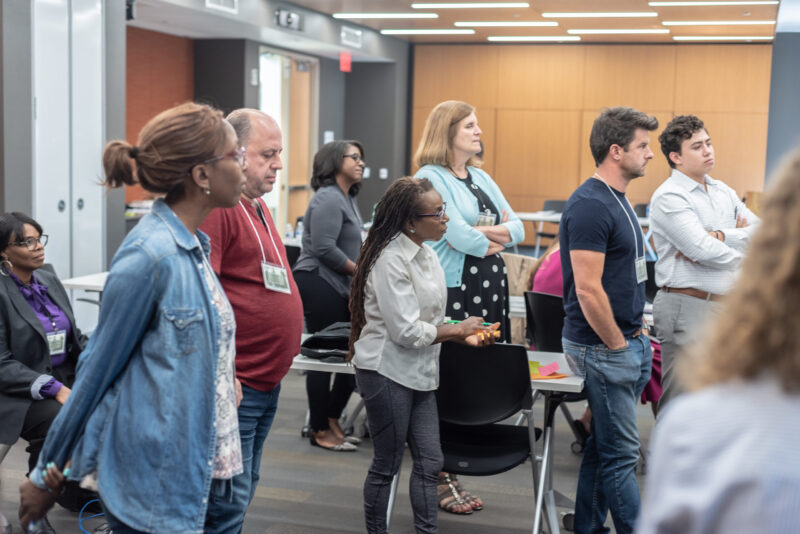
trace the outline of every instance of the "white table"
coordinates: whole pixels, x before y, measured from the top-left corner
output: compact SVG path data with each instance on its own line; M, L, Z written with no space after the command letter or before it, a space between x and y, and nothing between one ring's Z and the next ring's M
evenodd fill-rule
M550 352L536 351L528 351L528 358L546 366L556 361L560 367L557 373L569 375L561 379L547 379L531 380L532 393L536 398L537 392L541 392L545 399L545 424L543 430L541 465L538 474L538 483L536 487L536 504L535 508L533 534L539 534L543 518L547 522L549 534L555 534L560 532L556 507L556 491L553 487L552 473L553 453L553 416L548 417L548 411L550 407L550 396L554 393L580 393L584 387L584 379L573 374L570 369L563 354ZM532 414L529 424L532 424Z
M89 291L101 292L103 291L108 274L108 272L101 272L68 279L62 281L63 286L68 289L79 289Z
M515 212L520 220L534 223L537 234L534 255L538 258L540 251L540 238L538 234L543 230L544 223L560 224L562 213L549 210L546 211L530 212ZM652 231L648 217L637 217L639 224L643 229L647 229L644 234L645 242L645 246L648 257L655 258L656 254L651 244Z

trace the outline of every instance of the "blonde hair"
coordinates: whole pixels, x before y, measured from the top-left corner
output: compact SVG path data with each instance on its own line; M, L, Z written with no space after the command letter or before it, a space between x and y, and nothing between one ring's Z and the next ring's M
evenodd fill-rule
M680 372L689 389L699 389L713 384L736 380L753 380L763 373L768 373L776 378L786 392L800 392L800 259L800 151L796 151L784 163L764 203L761 224L753 237L737 283L726 299L722 312L711 327L707 337L688 352L688 357L682 359Z
M419 167L430 164L445 166L453 165L452 154L452 142L457 133L458 124L471 114L475 112L475 108L469 104L461 101L449 100L439 104L432 110L427 119L420 142L414 157L414 163ZM468 166L480 167L482 161L476 156L471 156L467 162Z

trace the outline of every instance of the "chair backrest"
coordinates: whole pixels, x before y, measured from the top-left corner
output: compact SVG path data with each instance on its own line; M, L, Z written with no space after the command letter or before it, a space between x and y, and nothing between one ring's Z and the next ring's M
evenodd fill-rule
M554 211L560 213L562 213L567 201L565 200L544 200L543 211Z
M287 259L289 263L289 268L292 269L294 265L299 258L301 251L301 247L294 245L285 245L285 249L287 254Z
M439 419L445 422L462 425L486 425L502 420L531 405L531 386L527 352L524 346L500 343L484 348L477 348L448 342L442 344L440 359L440 383L437 395Z
M647 212L648 204L644 203L638 203L633 206L633 209L637 217L645 217L647 216Z
M646 263L647 275L648 277L645 283L646 301L653 302L657 293L658 289L655 278L655 267L656 261L651 261L647 260Z
M563 352L561 339L565 313L562 297L534 292L526 290L525 295L527 325L532 339L532 344L537 351L558 352Z

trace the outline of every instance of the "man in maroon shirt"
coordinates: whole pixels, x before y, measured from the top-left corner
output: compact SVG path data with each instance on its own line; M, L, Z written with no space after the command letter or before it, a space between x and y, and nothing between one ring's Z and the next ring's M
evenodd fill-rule
M236 375L242 385L242 400L238 410L244 473L233 477L231 492L225 495L210 495L207 522L214 522L215 532L241 532L244 516L258 483L262 448L277 409L281 380L289 370L293 357L299 353L303 321L302 303L288 263L285 249L270 213L261 197L271 191L281 168L282 137L279 125L269 116L255 109L240 109L232 112L227 118L236 131L240 144L246 148L246 161L243 167L246 182L240 202L235 207L214 209L200 227L211 239L210 263L220 280L234 311L236 322Z

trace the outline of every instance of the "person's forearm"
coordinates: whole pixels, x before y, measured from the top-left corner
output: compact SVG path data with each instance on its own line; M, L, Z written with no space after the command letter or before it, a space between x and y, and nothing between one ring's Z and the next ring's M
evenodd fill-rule
M626 342L624 336L615 321L611 307L606 293L601 289L586 289L584 290L577 290L578 301L585 316L589 324L605 345L612 349L616 349L625 346Z
M354 261L348 259L340 270L341 273L351 276L355 275L356 265Z
M503 251L506 248L503 244L490 240L490 244L484 257L488 257L489 256Z
M487 236L490 240L503 245L511 242L511 237L510 232L506 226L500 225L494 225L492 226L476 226L475 228Z
M458 341L463 339L466 335L461 324L446 323L441 325L437 326L437 334L432 344L440 343L450 341Z

